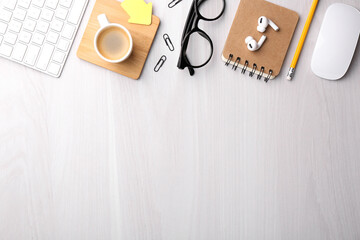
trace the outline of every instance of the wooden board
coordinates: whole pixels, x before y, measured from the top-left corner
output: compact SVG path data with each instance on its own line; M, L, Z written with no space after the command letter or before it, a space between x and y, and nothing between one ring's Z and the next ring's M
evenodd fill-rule
M143 68L150 50L158 28L160 23L160 19L153 15L152 18L152 24L148 26L128 23L129 15L121 8L121 3L115 0L97 0L85 31L77 53L78 57L84 60L102 67L133 79L139 79ZM132 55L124 62L116 64L108 63L100 58L95 51L94 46L94 37L100 26L97 20L97 16L103 13L107 14L109 22L121 24L129 30L133 38L134 45Z

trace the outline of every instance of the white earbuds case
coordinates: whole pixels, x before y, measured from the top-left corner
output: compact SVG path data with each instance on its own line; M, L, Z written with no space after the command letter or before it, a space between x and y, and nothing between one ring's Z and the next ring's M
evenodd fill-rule
M322 78L330 80L337 80L343 77L346 73L350 65L358 42L360 31L360 12L352 6L340 3L335 3L329 7L325 15L312 58L311 66L313 73Z

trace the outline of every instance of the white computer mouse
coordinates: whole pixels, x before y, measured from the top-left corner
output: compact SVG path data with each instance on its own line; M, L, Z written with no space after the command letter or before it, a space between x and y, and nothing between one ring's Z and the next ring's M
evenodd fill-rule
M357 46L360 32L360 13L355 7L340 3L335 3L329 7L325 15L312 58L311 66L313 73L322 78L330 80L337 80L342 78L346 73L350 65Z

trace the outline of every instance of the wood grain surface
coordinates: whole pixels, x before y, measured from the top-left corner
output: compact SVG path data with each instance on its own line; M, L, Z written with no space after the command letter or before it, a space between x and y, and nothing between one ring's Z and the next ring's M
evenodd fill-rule
M226 68L221 59L221 52L240 0L228 0L225 15L216 22L199 24L214 41L214 58L205 68L197 70L194 77L176 68L182 31L191 1L185 0L172 9L167 9L168 1L153 0L155 15L160 17L162 23L140 80L136 81L87 63L75 56L95 0L91 0L61 79L55 79L9 61L0 58L0 240L88 240L256 240L260 239L273 240L360 240L360 56L358 48L350 68L343 80L331 82L315 77L310 68L310 61L326 9L333 3L341 1L360 9L360 0L321 0L300 59L294 81L288 82L285 78L312 0L274 0L270 1L297 11L300 15L300 20L280 77L267 84ZM169 58L159 73L154 73L153 68L163 53ZM168 33L176 47L174 52L169 51L162 38L163 33ZM198 49L199 56L203 55L203 49Z

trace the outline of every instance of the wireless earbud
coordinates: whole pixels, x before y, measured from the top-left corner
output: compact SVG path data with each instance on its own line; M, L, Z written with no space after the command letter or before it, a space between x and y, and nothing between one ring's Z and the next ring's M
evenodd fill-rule
M266 39L266 36L263 35L259 41L258 43L252 36L250 36L245 39L245 43L246 43L249 50L252 51L257 51L262 46Z
M269 24L275 31L279 31L279 28L274 22L267 18L263 16L258 19L258 25L257 30L262 33L263 33L267 30L266 29L268 26Z

